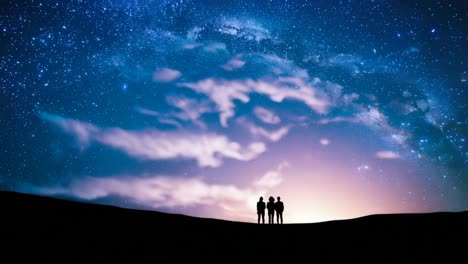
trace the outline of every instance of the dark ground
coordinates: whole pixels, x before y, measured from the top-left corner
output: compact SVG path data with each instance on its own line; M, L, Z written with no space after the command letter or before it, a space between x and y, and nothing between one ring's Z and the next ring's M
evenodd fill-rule
M454 213L411 214L391 215L374 215L356 219L312 224L292 224L280 226L276 225L272 226L232 222L145 211L131 210L114 207L81 203L16 193L0 192L0 251L1 259L11 260L3 263L34 262L44 263L57 262L63 263L78 262L130 262L134 263L167 261L176 262L182 258L197 263L204 263L200 261L232 262L239 259L243 263L252 263L252 260L285 259L290 264L293 259L308 263L320 263L332 261L343 263L359 263L363 261L375 263L389 262L394 263L420 262L468 263L468 212Z

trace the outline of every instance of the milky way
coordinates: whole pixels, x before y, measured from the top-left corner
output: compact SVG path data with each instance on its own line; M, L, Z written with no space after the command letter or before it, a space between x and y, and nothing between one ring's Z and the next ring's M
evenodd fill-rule
M311 222L381 213L459 211L468 209L467 87L468 5L460 1L410 1L283 1L122 1L75 1L4 1L0 13L1 62L0 75L2 113L0 179L0 189L127 207L252 222L256 221L255 204L259 197L281 196L285 204L285 222Z

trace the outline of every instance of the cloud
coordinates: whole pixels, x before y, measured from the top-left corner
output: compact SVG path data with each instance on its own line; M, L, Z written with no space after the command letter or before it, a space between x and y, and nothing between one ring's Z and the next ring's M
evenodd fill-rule
M410 134L401 129L397 129L392 126L388 123L387 117L377 108L372 106L366 108L361 106L355 106L356 110L359 111L356 116L361 122L369 127L374 130L379 131L387 135L389 140L397 143L403 146L410 136Z
M202 128L206 128L206 124L201 121L200 119L203 114L206 113L212 112L212 109L208 103L204 101L201 102L197 100L181 96L167 96L166 100L169 104L179 109L180 111L176 113L169 114L176 117L181 120L186 121L190 121Z
M250 128L250 132L255 135L260 135L267 138L271 141L275 142L278 141L286 135L289 131L289 127L282 127L275 131L271 132L269 132L264 129L260 127L255 126L251 126Z
M246 103L250 100L247 94L249 92L249 88L243 82L233 81L228 81L221 79L207 78L209 79L202 80L196 83L186 83L180 84L180 86L190 88L198 92L206 95L216 104L219 111L221 112L220 117L220 122L222 126L227 127L227 122L230 117L234 116L234 104L233 100L237 99L244 103Z
M270 124L277 124L281 122L280 118L275 114L271 111L265 108L258 106L254 108L254 113L257 118L265 123Z
M418 110L417 108L408 103L398 101L394 100L396 101L392 101L390 104L391 107L396 110L400 113L404 115L407 115L414 112Z
M246 62L240 59L241 56L239 55L233 58L225 64L221 66L224 69L228 71L232 71L236 69L242 68L245 64Z
M144 115L156 117L159 123L172 125L178 128L182 128L182 125L180 121L189 121L193 123L202 128L206 128L206 124L201 120L201 116L205 113L212 112L212 107L205 101L199 101L195 99L191 99L184 96L166 96L166 101L171 105L178 109L178 111L175 111L163 113L137 106L135 109L137 112Z
M156 117L160 117L162 114L156 111L141 107L137 106L138 107L135 107L136 112L137 112L144 115Z
M193 28L188 31L186 37L187 39L194 40L198 39L200 36L200 32L204 29L202 28L197 26Z
M261 136L266 138L274 142L278 141L285 136L286 136L289 131L290 127L288 126L282 127L274 131L267 131L267 130L252 123L245 121L243 125L246 126L250 133L254 136Z
M282 161L275 170L272 170L267 172L260 178L254 182L254 186L256 186L262 188L271 188L275 187L279 185L283 182L282 172L284 168L289 167L289 163L286 161Z
M44 113L40 117L59 126L66 132L77 136L81 143L86 143L92 140L119 150L124 152L128 155L137 158L145 160L161 160L182 158L189 159L195 159L200 167L219 167L222 163L223 158L229 158L244 161L252 160L258 156L266 150L266 146L260 142L254 142L243 148L239 143L229 140L226 136L214 134L199 134L176 132L162 132L154 130L129 131L119 128L99 128L91 124Z
M316 123L321 124L327 124L332 123L343 122L358 123L360 120L358 118L354 117L345 117L337 116L339 117L329 118L324 118L317 121Z
M305 79L309 79L310 77L307 70L301 68L296 65L293 61L285 59L280 57L275 54L259 54L256 63L263 65L270 70L270 72L276 75L284 75L299 78Z
M330 144L331 143L329 139L325 138L323 138L319 140L320 144L325 146Z
M178 71L173 69L167 68L163 68L158 70L153 73L153 80L157 82L170 82L174 80L179 78L181 76L181 72Z
M396 143L400 145L404 145L411 136L410 133L401 129L398 129L389 124L387 117L375 106L371 106L365 107L361 105L355 103L351 103L350 108L355 112L354 117L345 117L341 116L330 118L323 118L318 120L314 123L321 124L326 124L342 122L357 123L362 124L368 127L373 130L377 131L386 135L386 139L392 142Z
M258 186L260 186L270 188L277 186L280 184L281 184L282 180L283 180L281 174L277 171L269 171L261 178L257 181L254 183Z
M368 111L366 111L359 113L358 118L364 123L369 125L373 125L382 126L386 124L387 120L384 114L381 112L375 107L369 107Z
M364 62L362 58L358 56L347 54L337 54L339 55L332 56L323 61L322 64L324 66L338 66L343 68L347 70L353 74L353 76L354 76L361 73L364 69Z
M430 104L425 100L421 99L416 101L416 104L421 111L425 112L429 108Z
M208 43L204 45L203 49L205 52L212 53L216 53L224 51L228 51L227 50L226 44L218 42L214 42L212 43Z
M86 200L93 200L110 196L119 196L129 198L136 203L154 208L162 208L181 207L203 205L220 205L234 202L244 204L258 196L258 191L250 189L241 189L233 185L224 185L210 184L200 179L190 178L171 177L155 175L134 175L130 176L117 176L101 178L89 177L74 180L67 186L36 187L32 187L33 191L40 194L49 195L67 195Z
M203 44L199 43L186 43L182 45L181 48L183 49L190 50L203 46Z
M220 122L222 126L227 127L228 119L235 115L234 106L235 108L234 100L238 100L245 104L250 101L249 93L258 93L268 96L272 101L280 103L287 99L291 99L303 102L313 110L321 114L327 113L331 103L323 92L308 84L300 78L294 77L281 77L269 80L264 79L256 80L251 79L239 80L227 80L223 79L209 78L193 83L182 83L178 86L189 88L199 93L205 94L216 104L220 114Z
M178 128L182 128L182 125L177 121L172 118L171 118L164 114L148 109L136 106L135 109L137 112L143 115L156 117L157 121L162 124L165 124L173 126Z
M352 94L347 94L343 95L343 96L342 100L345 106L349 105L354 101L360 98L359 94L355 93L350 93Z
M289 162L283 161L274 170L268 171L261 177L256 180L248 187L243 188L230 184L214 184L195 176L189 178L151 174L135 175L119 175L100 178L96 177L88 177L76 178L67 184L43 186L24 184L18 187L22 191L51 196L64 195L80 199L91 201L112 196L119 196L139 205L155 209L162 209L175 208L180 212L189 208L196 208L200 206L209 206L211 212L216 212L216 217L221 219L223 215L237 220L242 219L249 221L255 211L255 205L259 196L264 196L269 190L281 184L284 180L282 174L283 169L289 166Z
M281 77L270 81L264 80L254 81L250 79L247 80L247 84L257 93L268 95L272 101L281 103L286 99L292 99L300 101L304 103L317 113L324 114L328 112L328 108L332 105L323 92L307 84L303 79L295 77Z
M99 134L94 138L99 142L121 150L131 156L143 159L154 160L159 160L181 158L196 159L200 167L218 167L222 164L222 157L246 161L253 159L266 150L265 144L258 142L252 143L248 147L244 148L237 142L230 141L227 137L213 134L168 133L162 133L158 131L150 130L135 132L131 132L118 128L114 128Z
M75 120L69 119L56 115L51 114L44 112L40 112L39 117L44 120L51 122L58 126L66 132L72 134L77 137L80 143L85 144L89 143L92 138L94 134L99 133L100 129L91 124L82 122Z
M229 35L248 40L253 40L258 42L262 40L271 38L270 32L259 23L252 19L246 19L226 18L221 20L220 26L218 30L219 32L224 34Z
M401 156L397 153L392 151L380 151L376 153L376 157L382 159L399 159L400 157Z

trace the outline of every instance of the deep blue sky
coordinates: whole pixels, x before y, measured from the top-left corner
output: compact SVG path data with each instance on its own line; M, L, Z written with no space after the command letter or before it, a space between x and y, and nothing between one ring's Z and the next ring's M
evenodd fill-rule
M0 80L2 113L1 117L0 188L100 203L254 222L254 205L259 196L282 195L289 222L305 222L354 217L374 213L458 211L468 209L467 87L468 4L464 1L326 1L73 1L4 1L0 10Z

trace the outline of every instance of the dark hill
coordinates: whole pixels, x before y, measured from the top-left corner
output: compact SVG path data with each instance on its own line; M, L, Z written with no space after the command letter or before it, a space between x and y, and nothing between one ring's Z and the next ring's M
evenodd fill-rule
M132 210L108 206L81 203L18 193L0 192L0 242L2 259L14 260L5 263L31 261L42 263L57 262L63 263L76 262L127 262L138 263L150 261L154 263L165 260L175 262L181 259L196 261L227 261L240 260L244 263L250 263L254 260L266 260L278 257L284 259L320 263L337 260L355 263L363 261L377 263L386 262L405 263L411 261L440 261L449 262L455 260L459 263L468 263L468 212L452 213L377 215L348 220L309 224L294 224L279 226L272 226L233 222L146 211Z

